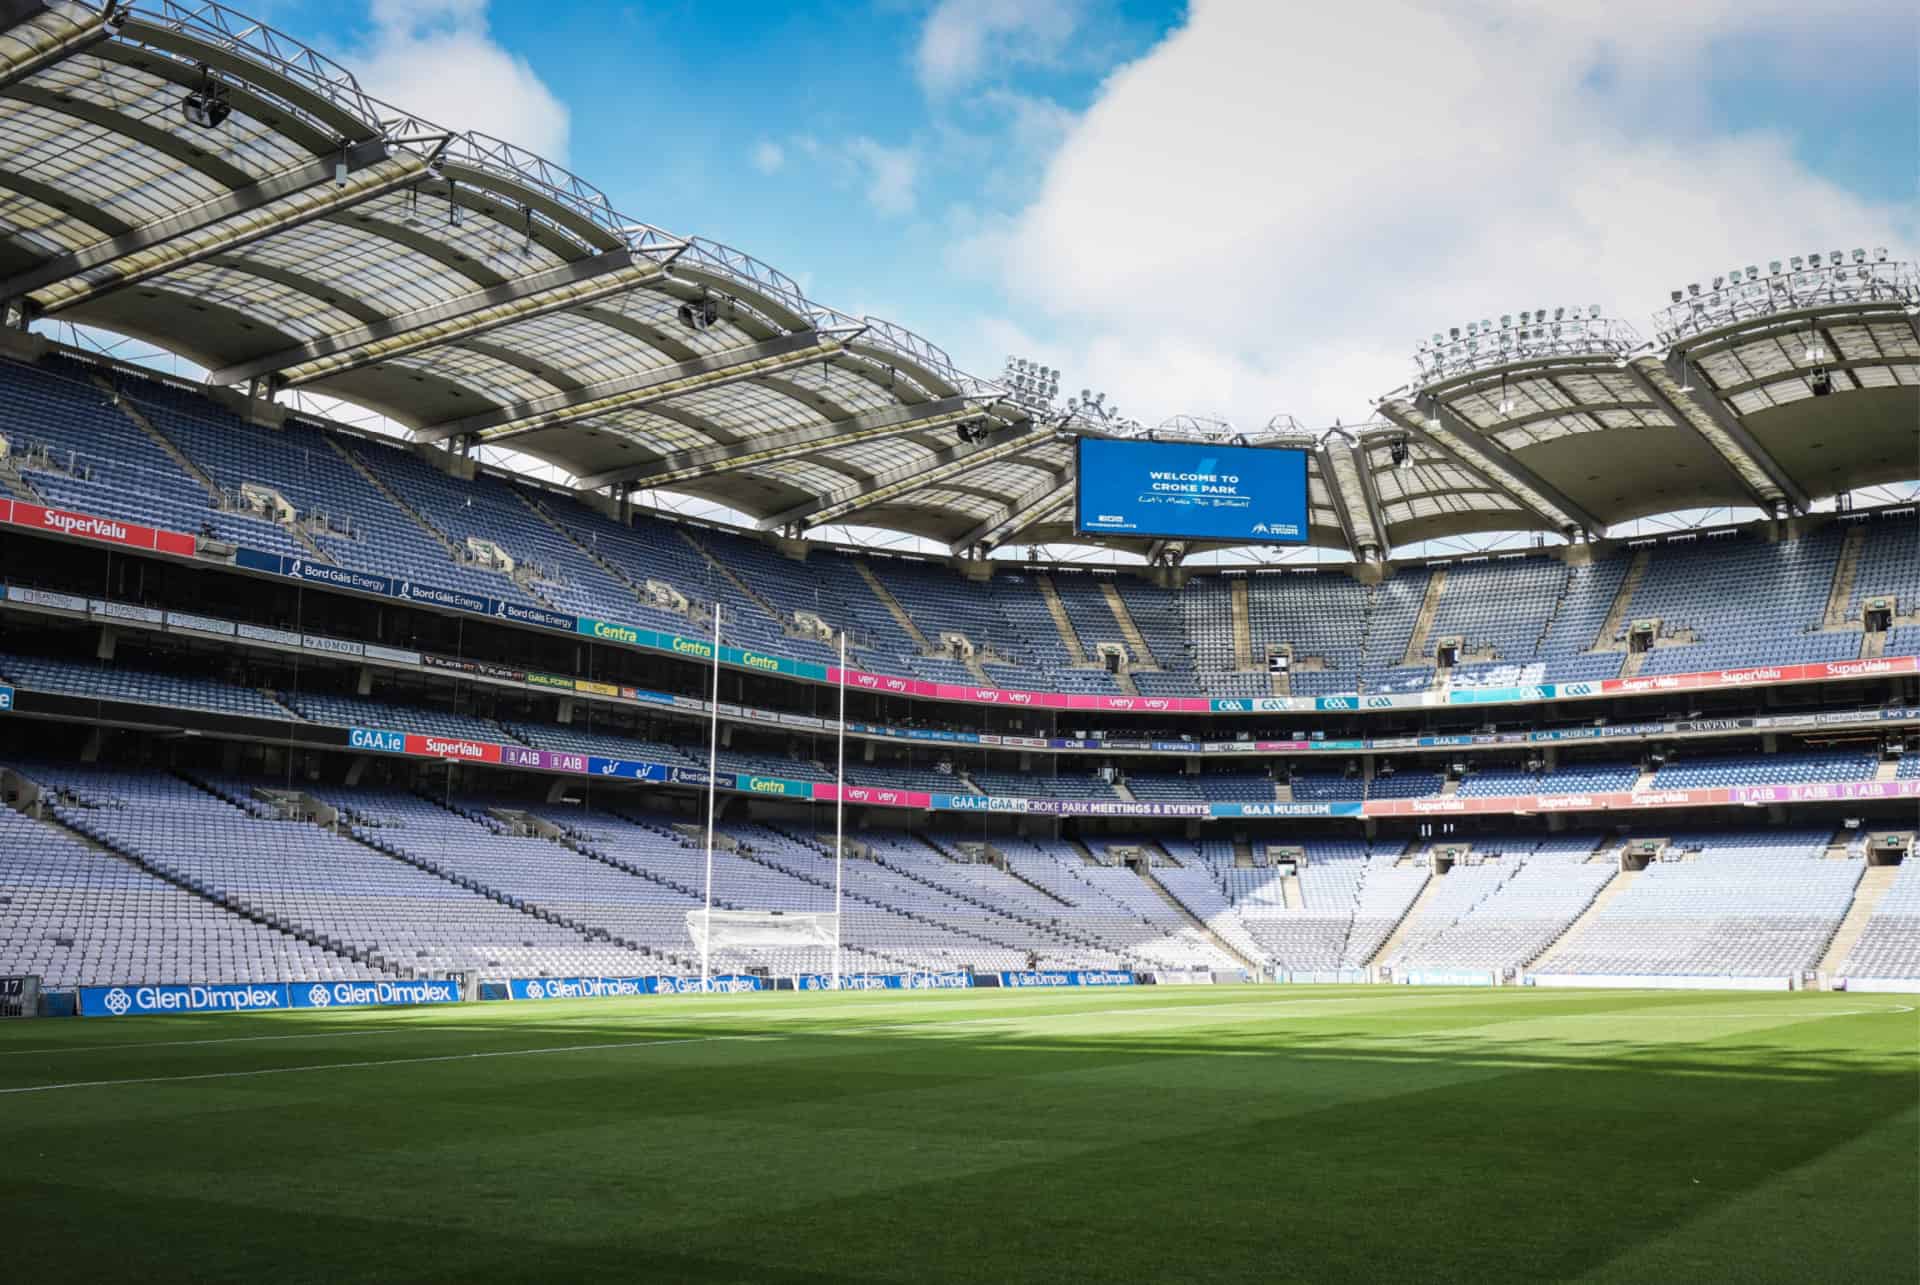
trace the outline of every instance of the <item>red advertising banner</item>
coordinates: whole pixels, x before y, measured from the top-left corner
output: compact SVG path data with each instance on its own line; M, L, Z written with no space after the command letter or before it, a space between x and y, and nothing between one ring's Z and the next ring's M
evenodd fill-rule
M409 733L405 737L405 752L409 754L461 761L500 763L503 748L498 744L465 738L422 735Z
M926 792L885 787L866 787L850 785L844 788L844 802L872 806L914 808L925 810L932 806L932 795ZM832 783L815 782L812 786L812 798L817 801L833 801L842 788Z
M1920 666L1920 659L1909 655L1878 658L1605 680L1599 685L1603 694L1634 694L1712 688L1737 687L1914 673Z
M6 522L66 536L192 557L198 548L193 536L103 517L41 506L23 501L9 500L0 515Z

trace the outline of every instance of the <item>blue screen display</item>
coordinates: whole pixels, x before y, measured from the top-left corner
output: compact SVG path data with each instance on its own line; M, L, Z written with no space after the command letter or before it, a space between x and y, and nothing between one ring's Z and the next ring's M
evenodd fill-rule
M1080 533L1252 543L1304 543L1308 536L1306 453L1300 450L1082 437L1077 442L1076 528Z

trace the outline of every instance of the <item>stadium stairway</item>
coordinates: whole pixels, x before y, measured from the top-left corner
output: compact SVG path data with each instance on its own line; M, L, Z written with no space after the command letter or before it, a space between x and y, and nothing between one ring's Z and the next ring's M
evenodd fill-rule
M750 586L747 582L710 550L700 543L692 533L675 525L675 532L692 548L696 555L702 559L744 598L758 607L771 619L777 629L785 633L790 622L785 619L781 612Z
M1901 760L1897 758L1888 758L1880 761L1876 766L1873 780L1877 782L1890 782L1897 779Z
M1817 973L1830 977L1840 970L1862 935L1872 914L1894 883L1900 866L1868 866L1856 887L1853 900L1816 968Z
M1235 665L1241 672L1254 670L1253 648L1250 619L1250 587L1245 577L1237 577L1229 582L1229 593L1231 613L1231 627Z
M1219 934L1203 919L1191 910L1153 873L1150 863L1143 863L1135 869L1139 877L1152 888L1167 905L1172 909L1196 932L1215 947L1236 961L1251 974L1257 977L1261 970L1258 963Z
M1846 532L1836 562L1829 596L1823 615L1823 628L1831 632L1848 628L1847 610L1851 600L1867 533L1867 524L1861 523L1853 526Z
M642 605L652 605L644 595L642 588L618 565L602 556L596 547L581 540L577 534L557 519L540 503L523 493L518 486L509 488L513 494L541 523L566 540L609 577L612 582L625 588Z
M110 379L104 375L97 374L91 377L94 383L108 393L113 403L133 425L158 446L169 459L207 492L211 507L220 508L225 507L225 497L219 485L205 472L170 438L127 398L123 396ZM310 558L324 564L331 564L332 560L296 521L276 523L280 530L305 549Z
M1076 667L1089 665L1089 658L1060 598L1051 576L1037 572L1033 577L1047 611L1054 624L1059 637L1072 662Z
M1652 554L1651 548L1642 548L1635 552L1607 614L1596 637L1589 647L1593 653L1625 650L1625 643L1616 640L1626 622L1635 594L1649 571Z
M443 548L451 562L458 563L462 560L459 551L449 537L434 526L409 503L383 481L354 450L344 445L331 433L322 435L322 439L385 499Z
M1100 588L1128 646L1136 668L1158 671L1163 667L1149 647L1114 583L1103 578Z
M131 851L100 840L74 827L59 817L31 818L94 850L124 861L156 879L234 915L300 941L326 953L402 979L411 978L411 971L387 960L376 952L338 941L253 907L232 894L217 893Z
M1304 893L1299 876L1295 874L1282 877L1282 889L1283 905L1285 909L1294 910L1304 909Z
M1391 957L1415 928L1428 903L1438 892L1445 876L1432 873L1430 868L1428 877L1404 914L1377 951L1366 961L1369 969L1378 968L1382 962Z
M888 612L899 626L918 647L923 655L932 655L935 649L925 635L914 622L901 604L879 579L863 559L852 559L854 566L876 599Z
M1586 908L1569 923L1564 931L1540 954L1524 966L1523 972L1532 972L1550 962L1583 932L1588 923L1601 912L1608 903L1630 887L1642 872L1621 869L1596 894Z
M1438 612L1448 575L1447 567L1435 568L1429 578L1424 597L1400 663L1401 667L1414 667L1426 663L1426 646Z

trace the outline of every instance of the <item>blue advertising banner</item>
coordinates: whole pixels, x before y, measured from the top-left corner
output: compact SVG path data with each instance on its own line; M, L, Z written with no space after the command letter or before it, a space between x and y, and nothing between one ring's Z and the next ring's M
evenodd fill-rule
M10 712L14 707L15 689L10 686L0 685L0 712Z
M289 1008L288 988L282 983L252 983L244 984L177 984L80 987L78 1008L82 1017L112 1017L192 1013L282 1010Z
M1364 804L1360 802L1333 802L1321 803L1277 802L1215 803L1210 805L1208 815L1215 818L1308 817L1357 817L1363 815Z
M395 731L354 727L349 730L349 743L351 748L393 753L406 753L405 734Z
M972 975L965 971L956 970L940 972L917 972L902 974L843 974L840 979L840 990L938 989L967 989L973 987ZM796 989L807 991L830 990L835 989L832 974L800 974L795 979Z
M1043 970L1045 971L1001 972L999 976L1002 987L1014 988L1134 985L1136 977L1130 972L1119 970Z
M512 979L507 984L508 997L513 1000L547 1000L643 996L657 993L657 977L571 977L563 978Z
M1303 543L1308 536L1306 455L1301 450L1084 437L1077 438L1075 526L1084 533L1265 543Z
M525 624L571 633L577 632L578 618L570 614L561 613L542 608L501 601L495 601L493 613L495 617Z
M370 982L341 981L322 983L290 983L286 988L291 1007L299 1009L322 1009L334 1007L397 1006L457 1003L460 999L457 982L445 979L420 979L403 981L389 980Z
M733 993L756 991L767 989L766 979L752 975L731 974L712 976L704 988L700 977L672 977L662 976L654 979L657 994L696 994L704 992Z
M665 783L669 778L670 771L668 766L649 762L614 759L599 756L589 756L586 761L586 772L591 775L610 777L653 783Z

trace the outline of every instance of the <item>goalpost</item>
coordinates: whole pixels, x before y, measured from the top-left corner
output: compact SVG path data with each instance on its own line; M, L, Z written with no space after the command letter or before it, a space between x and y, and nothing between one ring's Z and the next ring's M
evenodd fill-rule
M707 957L715 950L738 949L804 949L833 946L838 934L838 915L830 912L716 910L703 909L686 911L686 920L689 933Z
M712 953L717 949L803 949L823 946L830 950L833 990L840 988L842 969L841 911L843 902L846 702L848 637L844 626L839 634L839 716L837 729L833 908L831 912L766 911L717 911L713 909L714 857L717 803L721 634L721 606L713 604L712 678L705 839L705 872L702 909L686 912L687 930L700 951L702 991L712 986Z

